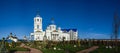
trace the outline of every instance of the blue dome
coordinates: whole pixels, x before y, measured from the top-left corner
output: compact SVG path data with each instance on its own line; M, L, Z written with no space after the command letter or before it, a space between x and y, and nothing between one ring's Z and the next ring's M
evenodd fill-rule
M14 41L9 39L4 42L12 43Z

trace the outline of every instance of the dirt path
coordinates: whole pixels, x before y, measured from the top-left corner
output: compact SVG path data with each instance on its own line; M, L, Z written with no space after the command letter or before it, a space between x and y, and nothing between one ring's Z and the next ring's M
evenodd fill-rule
M87 49L77 52L78 53L88 53L95 50L95 49L100 48L98 46L94 46L92 47Z
M28 49L30 49L30 53L42 53L40 50L33 48L26 46L24 46L26 45L22 43L20 47L30 48Z

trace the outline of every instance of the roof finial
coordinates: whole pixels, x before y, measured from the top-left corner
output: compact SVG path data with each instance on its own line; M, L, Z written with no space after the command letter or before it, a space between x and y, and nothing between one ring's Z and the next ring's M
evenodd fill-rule
M51 23L54 24L54 18L52 16L51 21Z
M39 13L40 15L40 10L38 9L36 13L37 14L36 17L40 17Z

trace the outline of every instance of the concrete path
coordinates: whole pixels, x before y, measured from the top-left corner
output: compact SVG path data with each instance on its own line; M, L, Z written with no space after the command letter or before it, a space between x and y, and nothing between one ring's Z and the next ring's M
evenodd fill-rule
M25 45L25 43L24 45L23 43L19 46L22 47L30 49L30 53L42 53L40 50L33 48L30 47Z
M94 46L92 47L87 49L77 52L78 53L88 53L95 50L95 49L100 48L98 46Z

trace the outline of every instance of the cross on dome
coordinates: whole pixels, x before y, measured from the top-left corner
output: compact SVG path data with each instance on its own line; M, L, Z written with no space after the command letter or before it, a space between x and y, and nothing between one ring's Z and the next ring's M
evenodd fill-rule
M51 24L54 24L54 18L52 16L51 20Z
M40 17L40 10L37 10L36 13L37 14L36 17Z

